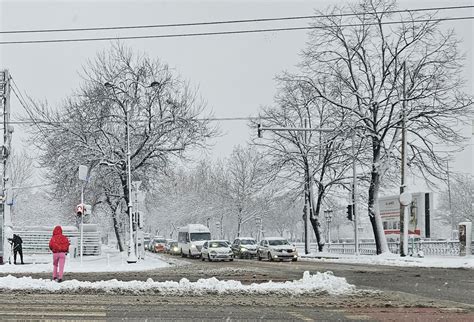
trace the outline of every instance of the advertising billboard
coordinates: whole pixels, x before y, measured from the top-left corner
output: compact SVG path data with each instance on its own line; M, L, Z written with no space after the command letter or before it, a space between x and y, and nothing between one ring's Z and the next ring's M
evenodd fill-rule
M431 192L417 192L412 194L412 203L405 209L408 209L408 234L413 237L429 238L431 233L431 215L433 207L433 200ZM385 234L388 238L398 240L400 232L400 206L399 195L379 197L379 208Z

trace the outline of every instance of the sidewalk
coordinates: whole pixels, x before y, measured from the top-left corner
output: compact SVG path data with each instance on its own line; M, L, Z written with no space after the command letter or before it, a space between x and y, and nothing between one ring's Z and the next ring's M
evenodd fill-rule
M427 256L422 258L409 256L405 257L400 257L398 254L386 253L379 255L366 255L338 254L323 252L314 252L309 254L300 254L301 260L314 261L319 261L339 263L366 264L380 265L397 266L426 267L451 268L463 268L474 269L474 256Z
M70 254L67 255L65 269L66 272L103 272L126 271L138 271L149 270L171 266L166 262L161 260L159 256L151 256L147 253L144 260L140 260L136 263L130 264L126 262L127 256L126 252L120 253L117 249L106 246L103 246L101 256L83 256L82 263L80 257L73 258ZM52 254L41 254L37 255L24 255L25 265L18 265L8 264L0 265L0 273L29 273L52 272Z

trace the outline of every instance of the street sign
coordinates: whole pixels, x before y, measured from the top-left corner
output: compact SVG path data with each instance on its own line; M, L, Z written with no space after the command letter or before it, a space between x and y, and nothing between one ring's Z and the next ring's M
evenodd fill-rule
M83 181L87 181L88 167L84 165L80 165L79 168L79 179Z
M400 199L400 204L403 206L407 206L411 204L412 200L412 194L408 192L402 192L404 193L400 194L399 201Z

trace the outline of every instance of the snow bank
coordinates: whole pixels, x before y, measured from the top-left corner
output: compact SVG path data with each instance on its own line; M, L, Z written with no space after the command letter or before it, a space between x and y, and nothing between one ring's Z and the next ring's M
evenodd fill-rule
M357 256L353 255L328 253L313 253L315 254L302 255L302 260L317 261L340 263L359 264L396 266L405 267L422 267L445 268L474 268L474 256L460 257L462 256L428 256L421 258L408 256L406 257L400 257L398 254L386 253L379 255L361 255Z
M9 290L21 290L51 292L62 292L101 291L113 293L131 293L135 294L148 293L158 293L168 295L192 295L215 294L270 294L287 295L316 294L325 293L333 295L352 294L355 290L355 286L347 283L345 278L335 276L330 272L311 274L305 271L301 280L281 282L254 283L250 285L243 285L240 281L230 280L223 281L215 278L200 279L194 283L185 278L178 281L155 282L151 279L144 281L119 281L115 279L106 281L93 282L73 280L69 280L59 283L50 280L25 277L18 278L10 275L0 278L0 289L4 291Z

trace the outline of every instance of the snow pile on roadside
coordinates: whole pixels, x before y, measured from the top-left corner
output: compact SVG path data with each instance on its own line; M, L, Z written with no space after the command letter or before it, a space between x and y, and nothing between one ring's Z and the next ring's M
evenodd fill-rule
M69 280L59 283L49 280L24 277L19 278L10 276L0 278L0 289L4 291L11 290L22 290L52 292L67 292L100 291L114 293L129 293L138 294L151 292L168 295L192 295L215 294L270 294L287 295L318 294L325 293L335 295L352 294L355 290L355 286L347 283L345 278L335 276L330 272L311 274L305 271L301 280L281 282L268 282L259 284L243 285L240 281L230 280L219 280L215 278L201 279L195 282L191 282L185 278L178 281L155 282L151 279L144 281L119 281L115 279L106 281L89 282L87 281Z
M342 254L326 253L317 253L315 254L303 255L302 260L319 261L339 263L361 264L378 265L383 265L405 267L421 267L444 268L474 268L474 256L460 257L462 256L427 256L422 258L409 256L405 257L401 257L398 254L386 253L378 255L358 255L360 256Z

